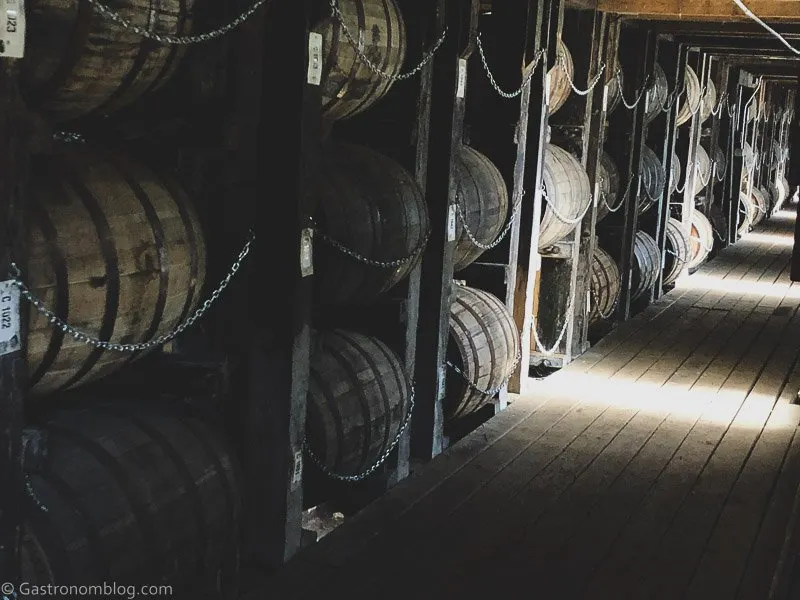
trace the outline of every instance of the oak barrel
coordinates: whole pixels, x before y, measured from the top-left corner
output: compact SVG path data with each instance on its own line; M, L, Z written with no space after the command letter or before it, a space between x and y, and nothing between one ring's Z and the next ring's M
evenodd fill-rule
M682 174L681 163L677 153L673 152L671 164L671 176L669 184L669 194L672 195L677 189L679 185Z
M410 404L409 380L400 358L382 341L360 333L338 329L319 333L314 336L311 357L306 426L308 444L325 467L341 475L355 475L364 471L374 464L392 443L402 425Z
M694 195L696 196L704 192L712 176L712 166L709 155L702 145L698 145L695 160L695 164L696 168L694 178Z
M640 174L642 187L638 202L638 208L640 215L648 210L658 201L664 190L666 182L666 175L663 166L655 152L647 146L643 146L640 167Z
M386 95L393 83L391 79L379 76L362 60L345 34L345 27L359 44L359 50L379 69L391 77L399 75L405 60L407 45L407 34L405 22L395 0L337 0L342 17L341 22L331 15L319 23L314 29L323 36L321 88L324 117L331 121L344 119L365 111Z
M661 265L661 260L658 246L653 238L648 234L642 231L637 231L634 244L634 259L631 289L631 300L637 300L653 289L656 283Z
M703 123L709 118L716 107L717 101L717 97L716 88L712 80L709 78L706 88L706 92L703 97L702 104L700 111L700 115L701 123Z
M600 197L597 204L597 221L599 222L609 214L611 209L617 209L617 203L624 199L620 197L620 182L618 169L609 154L604 150L602 150L598 167L598 177L599 181Z
M689 237L690 247L689 262L687 266L691 272L700 266L706 260L714 245L714 235L711 223L706 215L696 209L692 211Z
M27 39L21 74L21 84L30 107L49 113L56 120L74 119L94 113L107 114L127 106L143 96L158 89L171 78L185 53L186 46L154 43L100 15L88 1L32 0L27 5ZM158 34L185 35L191 32L194 0L128 0L110 4L116 13L133 24Z
M569 97L571 90L570 82L574 77L574 66L572 57L566 45L559 39L557 43L557 64L550 69L547 74L549 82L549 87L548 106L549 114L554 114L563 106Z
M757 157L751 145L746 141L743 146L742 151L744 167L744 171L751 171L754 167L756 163Z
M117 343L136 343L151 340L174 329L196 308L204 283L206 263L205 244L198 218L188 198L174 182L126 156L72 145L58 156L38 156L32 166L29 215L29 265L25 278L33 293L61 318L94 337ZM105 376L131 360L130 354L97 350L62 334L48 323L48 319L32 309L29 324L28 358L33 395L68 388Z
M543 183L545 197L540 228L540 237L538 246L540 250L550 247L570 234L580 223L580 217L584 216L593 199L588 175L578 160L567 151L553 144L547 144L544 160Z
M317 240L314 246L315 295L321 303L340 304L370 301L383 294L405 278L419 261L422 247L429 231L427 207L419 187L411 174L395 161L369 148L348 144L332 144L323 149L316 190L317 208L316 223L322 233L362 257L374 261L389 262L415 256L398 267L385 268L366 264L341 252L322 240Z
M605 83L608 88L607 110L607 114L611 114L620 104L621 99L619 79L610 68L606 70L606 81ZM621 65L619 65L619 59L617 58L616 62L621 72Z
M590 310L589 319L590 324L595 324L609 317L617 305L621 292L621 279L619 269L616 263L608 253L598 246L595 250L591 266Z
M444 419L454 419L473 413L491 401L492 397L481 392L493 391L507 382L515 367L520 347L520 337L512 315L501 301L489 292L456 284L454 288L454 298L451 306L447 352L447 360L463 372L463 376L449 368L446 383L446 396L443 406ZM467 380L478 389L468 386Z
M646 111L644 119L646 124L652 122L662 111L667 101L669 93L667 78L660 64L656 63L653 75L650 81L646 97Z
M241 473L233 455L216 432L183 409L154 409L152 405L106 402L86 408L58 411L37 427L45 437L45 458L28 467L31 490L46 511L34 508L28 512L24 528L22 552L22 580L37 585L88 585L115 582L120 585L173 585L175 597L196 597L177 593L191 589L196 593L216 583L219 574L234 574L237 569L242 498Z
M690 120L694 114L701 109L700 105L702 101L700 84L696 72L687 64L685 75L685 92L683 95L683 101L677 116L676 126L681 126Z
M469 146L463 145L458 150L455 162L455 173L456 195L461 214L470 233L483 245L488 245L495 240L502 230L506 222L508 210L508 194L505 181L496 166L485 156ZM457 221L457 243L454 252L454 270L459 271L474 262L485 251L472 241L464 226L460 215Z
M720 146L715 146L715 157L714 161L715 171L715 176L718 178L722 178L727 171L727 158L725 153Z
M753 186L752 194L755 202L755 211L752 226L754 227L760 224L768 212L768 197L766 192L762 187Z
M666 225L665 250L662 282L664 286L674 283L678 278L683 270L689 262L691 249L689 241L689 237L685 231L681 221L674 218L669 218Z
M755 193L749 195L745 192L740 192L739 219L738 234L741 236L747 233L753 226L758 216L758 211L757 201L755 197ZM754 186L753 192L756 191Z

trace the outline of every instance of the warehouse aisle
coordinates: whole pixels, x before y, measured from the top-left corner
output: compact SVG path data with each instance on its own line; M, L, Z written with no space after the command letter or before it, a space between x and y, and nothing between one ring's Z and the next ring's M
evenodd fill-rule
M299 557L247 598L491 598L507 596L542 599L785 599L795 556L794 505L800 477L800 407L792 403L800 386L800 286L788 280L795 207L778 214L558 374L534 384L533 391Z

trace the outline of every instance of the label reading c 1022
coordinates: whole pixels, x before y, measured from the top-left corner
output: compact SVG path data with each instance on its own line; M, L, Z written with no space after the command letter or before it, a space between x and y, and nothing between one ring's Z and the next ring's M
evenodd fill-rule
M19 290L13 285L11 281L0 282L0 356L21 350L20 322L19 309Z
M11 58L22 58L24 54L25 38L25 11L24 0L2 0L2 9L0 9L0 13L2 20L0 23L0 56Z

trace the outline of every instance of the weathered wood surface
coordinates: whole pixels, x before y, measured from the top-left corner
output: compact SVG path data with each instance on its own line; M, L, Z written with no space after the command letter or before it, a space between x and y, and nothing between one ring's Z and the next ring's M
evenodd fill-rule
M641 19L685 20L689 21L708 20L720 21L747 20L748 18L736 5L728 0L706 0L699 2L692 0L599 0L597 10L634 16ZM763 19L780 20L791 22L800 22L800 0L747 0L745 3L751 11Z

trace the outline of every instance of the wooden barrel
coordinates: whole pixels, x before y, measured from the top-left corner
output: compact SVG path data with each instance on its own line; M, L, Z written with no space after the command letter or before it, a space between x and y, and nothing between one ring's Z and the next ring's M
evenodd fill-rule
M548 71L547 75L549 82L549 94L548 98L549 114L554 114L565 104L571 92L570 82L574 77L574 64L570 53L566 45L559 39L557 45L557 54L558 62Z
M783 192L782 199L782 203L787 201L792 194L792 190L785 175L783 175L778 179L781 183L781 188Z
M700 211L696 209L692 211L692 217L689 236L690 248L688 267L691 273L697 269L707 258L713 248L715 240L712 225L708 218Z
M662 111L667 101L669 93L669 89L667 79L664 71L660 64L656 63L653 75L650 81L646 97L646 111L644 119L646 124L652 122Z
M481 244L487 245L494 241L505 225L508 211L508 194L505 181L496 166L485 156L469 146L464 145L459 148L455 162L456 197L467 228ZM458 235L454 255L454 270L458 271L468 266L485 251L473 243L464 227L461 216L457 220Z
M196 308L204 283L206 263L205 246L199 221L189 200L174 182L129 158L112 153L73 146L58 156L39 156L32 165L29 216L29 265L24 278L35 295L62 319L93 337L116 343L137 343L151 340L174 329ZM132 355L95 349L62 334L36 311L31 309L29 324L28 361L33 395L69 388L104 376L129 362Z
M763 188L754 186L752 191L752 195L754 200L755 210L752 224L753 228L761 223L769 210L768 206L767 193Z
M607 114L611 114L620 104L621 99L620 88L618 80L615 76L611 69L606 69L606 84L608 88L607 110ZM619 65L619 59L615 62Z
M520 337L512 315L500 300L488 292L456 284L454 288L454 299L451 306L447 360L463 372L464 376L449 368L446 383L446 396L443 406L444 419L459 418L475 412L491 401L491 397L481 392L492 391L505 383L513 372L520 347ZM478 389L468 386L467 380Z
M608 253L598 246L595 250L591 266L590 310L589 319L590 325L598 323L605 318L609 318L618 303L621 292L621 279L619 269L616 263Z
M623 201L620 197L620 182L618 169L609 154L602 149L598 170L599 185L601 197L599 199L597 205L597 216L596 218L598 222L605 218L610 212L609 206L615 210L618 202Z
M721 178L727 170L727 158L725 153L720 146L716 146L715 151L715 157L714 161L716 168L715 173L717 178Z
M663 166L655 152L647 146L643 146L640 167L640 175L642 186L638 201L638 205L639 215L650 209L659 199L663 193L666 182L666 175Z
M757 158L755 153L751 145L747 142L745 142L742 149L744 168L746 172L752 170L755 165Z
M756 199L754 194L749 195L745 192L741 192L740 194L738 234L741 236L750 231L757 217L758 209Z
M665 250L662 282L664 286L674 283L689 262L691 249L689 241L689 237L685 231L681 222L674 218L669 218L666 227Z
M671 164L671 176L669 184L669 194L672 195L677 189L679 185L682 174L681 163L677 153L673 152Z
M710 158L706 150L700 145L698 145L695 160L696 169L695 172L695 178L694 195L696 196L704 192L712 176L712 166Z
M579 161L567 151L553 144L547 144L544 160L543 183L547 203L543 208L538 249L542 250L551 246L569 235L579 224L578 218L585 214L588 207L592 201L592 194L588 176Z
M637 231L634 246L634 258L631 289L631 300L637 300L649 292L657 282L658 274L661 267L661 260L658 246L653 238L648 234L642 231Z
M415 259L396 267L386 268L366 264L337 250L322 240L316 240L314 247L315 294L320 303L343 304L370 301L384 293L406 277L417 263L429 229L427 206L415 180L404 168L393 160L368 148L349 144L331 144L324 149L316 188L317 208L316 220L320 231L360 256L374 261L389 262L405 258L418 252Z
M27 37L20 81L30 107L49 113L56 120L72 119L94 113L107 114L131 104L144 95L160 88L174 74L187 46L154 43L100 15L87 1L31 0L27 7ZM186 35L191 31L194 0L129 0L110 5L117 14L134 24L159 34Z
M104 403L87 408L57 412L38 427L45 437L46 458L28 472L32 491L46 511L34 508L28 512L23 535L21 580L33 585L94 585L113 582L119 585L173 585L175 597L192 597L216 584L218 575L236 573L242 506L241 474L233 455L213 429L182 411L154 410L152 406L126 403Z
M706 92L703 97L700 113L701 123L704 123L711 116L712 112L716 107L717 99L716 87L711 79L709 79L706 88Z
M364 471L374 464L393 442L406 416L410 401L409 379L400 358L382 341L359 333L341 330L332 330L316 334L312 346L307 412L307 440L310 447L326 468L343 475L355 475Z
M382 71L390 76L398 76L404 64L407 46L407 35L405 23L395 0L339 0L339 8L342 15L341 22L332 16L327 17L314 28L323 38L321 88L324 118L331 121L344 119L365 111L387 94L393 82L378 75L363 62L344 32L343 22L353 38L359 42L359 50Z
M700 96L702 90L696 73L691 67L687 65L685 75L685 92L683 95L683 100L676 121L676 126L680 126L689 121L692 117L694 112L700 110L701 97Z

